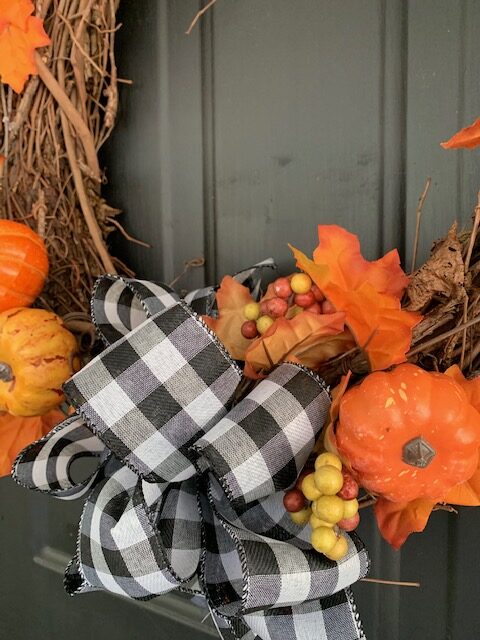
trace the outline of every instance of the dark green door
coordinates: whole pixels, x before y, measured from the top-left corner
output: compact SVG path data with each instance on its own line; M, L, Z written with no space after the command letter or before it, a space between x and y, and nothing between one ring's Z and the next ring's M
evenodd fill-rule
M172 281L188 259L204 255L207 267L193 271L180 282L184 288L196 288L272 254L286 270L290 262L287 241L308 250L315 245L315 224L335 222L358 234L370 259L397 245L410 263L416 202L428 175L434 181L425 209L421 241L422 258L434 238L444 234L454 217L467 223L480 185L480 153L444 152L438 143L480 114L480 2L470 0L219 0L188 38L184 32L201 4L196 0L123 0L121 21L125 24L118 37L120 75L135 82L121 94L121 118L105 158L110 180L110 200L125 211L124 223L131 233L154 244L150 250L119 242L118 249L142 277ZM216 636L200 622L204 614L179 597L170 596L142 605L98 593L69 599L63 592L61 571L74 549L80 505L60 503L22 491L6 479L0 481L0 571L2 588L0 638L91 639L108 637L129 640L148 638L197 639ZM460 515L435 513L424 536L412 536L401 552L394 552L380 540L371 517L365 514L360 530L372 554L372 577L421 582L420 590L360 583L355 589L368 640L473 640L480 637L480 607L476 606L479 510L463 509Z

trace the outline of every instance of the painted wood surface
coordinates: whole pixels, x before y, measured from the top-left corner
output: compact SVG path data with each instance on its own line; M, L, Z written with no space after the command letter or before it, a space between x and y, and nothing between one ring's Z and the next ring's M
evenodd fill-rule
M119 123L103 160L108 169L110 200L125 212L123 221L128 232L153 244L149 250L117 240L116 249L142 277L169 282L182 272L185 261L202 256L206 267L190 271L178 284L187 290L208 283L272 254L285 271L291 264L287 241L309 251L314 247L317 223L339 223L359 235L368 259L397 246L410 265L416 203L428 175L433 182L425 208L419 256L424 259L433 240L443 235L455 218L464 226L469 220L480 184L480 152L445 152L438 144L480 114L480 2L470 0L220 0L188 37L184 32L201 3L197 0L123 0L118 46L120 76L133 79L133 86L122 88ZM208 636L188 609L147 609L96 593L72 599L63 594L56 561L74 550L80 506L28 494L5 479L0 481L0 534L4 543L0 551L2 630L6 638L94 639L106 637L134 640L146 637L200 640ZM435 513L424 536L413 536L401 552L393 552L377 535L371 515L364 515L360 531L372 554L372 577L420 581L420 590L359 583L355 589L368 640L474 640L480 637L477 579L479 510L463 509L459 515Z

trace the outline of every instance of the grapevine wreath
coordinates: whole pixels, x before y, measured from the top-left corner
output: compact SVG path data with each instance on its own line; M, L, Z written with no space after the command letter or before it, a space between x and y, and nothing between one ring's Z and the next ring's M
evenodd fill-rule
M311 257L293 246L291 274L277 274L271 258L225 278L217 285L180 295L171 286L136 279L128 267L109 255L104 239L119 222L101 196L97 154L115 120L117 78L113 53L117 2L45 0L36 10L30 0L0 0L0 97L4 127L0 172L0 471L26 487L64 499L84 500L76 552L65 573L65 586L70 595L100 589L135 599L148 599L176 589L196 596L207 607L221 636L246 639L365 638L349 586L368 574L369 554L355 532L364 508L373 507L380 534L398 549L412 532L423 532L433 511L459 505L480 506L480 410L479 345L480 201L475 208L471 230L460 230L453 224L446 237L436 242L426 263L406 274L395 249L371 263L362 256L359 238L338 225L318 225L318 245ZM444 144L446 149L480 145L479 120ZM85 455L98 459L96 471L79 481L69 476L72 461ZM429 184L428 180L417 211L417 233Z

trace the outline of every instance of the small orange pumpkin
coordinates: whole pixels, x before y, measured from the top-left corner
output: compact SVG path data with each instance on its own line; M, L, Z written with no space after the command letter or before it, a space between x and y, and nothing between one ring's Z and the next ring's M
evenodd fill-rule
M46 310L21 308L8 310L0 314L0 411L5 411L16 416L32 416L43 415L61 404L64 399L62 384L80 368L80 361L77 355L77 340L65 327L60 317Z
M428 372L412 364L403 364L388 372L376 372L369 375L357 386L349 390L342 398L336 435L338 451L349 462L361 485L371 492L396 502L407 502L419 498L426 498L436 501L441 500L452 487L469 479L477 468L480 439L480 414L469 402L466 393L457 382L445 374Z
M43 240L33 231L27 225L7 220L0 220L0 312L15 307L26 307L31 305L43 288L48 272L48 257Z

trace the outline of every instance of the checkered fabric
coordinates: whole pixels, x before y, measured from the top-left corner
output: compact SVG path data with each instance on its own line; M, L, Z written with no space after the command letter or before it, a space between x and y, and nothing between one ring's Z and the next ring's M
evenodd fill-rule
M148 319L108 348L65 384L66 395L95 433L113 453L146 480L153 482L178 482L194 475L191 446L225 414L241 377L239 369L214 336L186 305L179 303Z
M308 601L315 601L339 592L355 582L368 572L368 560L363 545L355 534L348 535L349 547L347 555L341 562L333 562L313 550L306 540L310 533L310 526L296 527L296 535L285 531L286 535L281 534L282 527L277 525L276 532L279 538L259 534L243 526L240 519L227 519L219 509L223 502L212 501L213 493L207 489L201 492L202 513L205 524L204 587L216 611L228 617L234 617L252 611L298 605ZM301 544L296 543L297 535ZM257 515L261 514L257 507Z
M231 412L214 426L196 445L197 450L202 454L217 475L234 506L247 503L286 489L295 481L311 452L317 435L327 418L330 402L328 392L323 382L311 372L295 364L285 363L280 366L266 379L261 381L248 396L235 406Z
M50 494L58 498L68 500L80 498L88 493L95 480L96 472L79 482L72 479L70 472L72 463L79 458L90 457L96 457L100 460L106 451L104 444L93 435L79 416L74 415L52 430L48 435L25 448L14 464L13 473L18 483L27 488Z
M78 413L21 453L14 467L14 478L24 486L64 498L87 496L80 524L77 551L65 574L65 587L70 594L102 589L141 601L175 589L204 598L223 640L364 640L349 586L368 572L368 557L360 540L351 534L347 557L336 563L311 550L309 525L295 526L282 506L283 491L294 484L327 417L330 399L326 386L314 373L293 363L283 363L233 407L233 399L241 374L223 347L189 307L164 286L109 277L100 280L91 306L105 341L115 341L67 383L64 390ZM69 474L70 463L77 457L89 454L98 457L100 467L88 478L75 485Z

